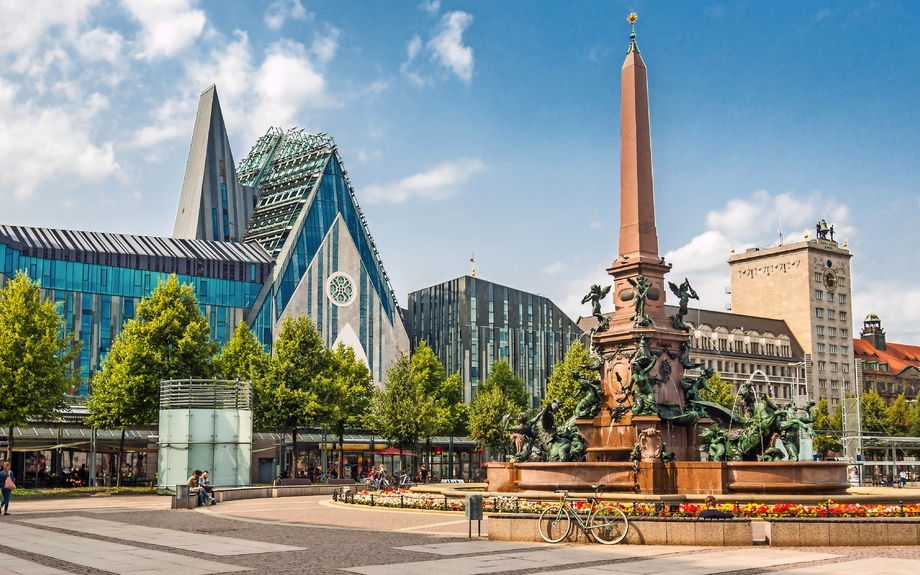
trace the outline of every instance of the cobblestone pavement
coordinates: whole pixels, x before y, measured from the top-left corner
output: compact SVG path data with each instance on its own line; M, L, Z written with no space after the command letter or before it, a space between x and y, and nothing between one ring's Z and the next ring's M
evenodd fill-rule
M538 573L565 573L569 575L676 573L687 575L731 574L746 575L768 572L796 573L807 575L847 572L859 575L917 573L920 568L920 547L844 548L702 548L639 546L574 546L468 540L462 515L329 506L325 496L229 502L201 511L169 511L167 498L130 498L113 505L114 497L94 508L84 502L65 501L28 505L21 501L10 517L2 517L4 537L0 537L0 572L12 574L119 573L134 575L182 573L207 575L245 568L241 573L275 573L395 575L500 573L507 575ZM87 529L79 531L82 517ZM151 534L149 541L138 535Z

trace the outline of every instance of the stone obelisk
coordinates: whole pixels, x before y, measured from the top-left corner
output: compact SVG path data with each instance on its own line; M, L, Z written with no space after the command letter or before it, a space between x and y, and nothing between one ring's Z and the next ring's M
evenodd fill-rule
M659 254L655 212L647 70L636 43L635 16L629 15L633 28L626 58L621 71L621 152L619 249L616 259L607 270L614 278L612 293L615 309L607 328L594 334L591 342L604 360L601 375L605 396L601 412L589 426L579 420L579 428L589 441L589 461L624 461L640 439L639 434L648 427L658 431L670 450L681 460L698 459L692 434L696 432L696 426L678 427L658 417L658 406L665 405L678 413L684 406L684 396L680 383L684 368L679 360L681 347L688 339L686 332L674 328L664 309L666 290L665 276L670 267ZM644 365L652 367L644 374L647 380L638 383L634 377L637 354L644 357ZM640 395L643 382L647 393Z

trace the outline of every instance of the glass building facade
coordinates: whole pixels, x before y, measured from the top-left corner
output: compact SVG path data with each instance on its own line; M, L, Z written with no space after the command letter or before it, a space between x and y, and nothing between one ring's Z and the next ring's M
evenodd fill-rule
M522 378L536 408L545 396L547 380L555 363L563 358L571 343L582 335L583 331L548 298L468 276L464 276L440 284L409 293L406 321L412 349L425 340L440 359L448 374L460 373L465 386L465 401L474 397L479 383L488 378L490 366L496 361L507 360L513 372Z
M223 343L229 340L233 331L255 304L266 280L271 278L274 262L256 245L86 232L0 225L0 287L20 270L39 283L45 297L55 301L66 322L66 329L82 342L81 352L76 366L82 374L84 383L73 394L87 395L88 382L125 322L134 318L138 303L171 274L176 273L180 282L193 285L202 311L209 320L214 340Z

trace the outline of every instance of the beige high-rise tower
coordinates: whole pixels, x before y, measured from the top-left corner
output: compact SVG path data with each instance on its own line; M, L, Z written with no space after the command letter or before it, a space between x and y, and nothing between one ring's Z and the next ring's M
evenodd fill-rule
M852 254L835 240L833 228L822 219L816 228L815 237L796 243L763 249L753 248L729 258L731 274L732 309L736 313L785 320L806 353L806 365L793 366L800 386L795 395L806 395L813 401L826 397L833 408L847 391L855 391L852 343L852 309L850 260Z

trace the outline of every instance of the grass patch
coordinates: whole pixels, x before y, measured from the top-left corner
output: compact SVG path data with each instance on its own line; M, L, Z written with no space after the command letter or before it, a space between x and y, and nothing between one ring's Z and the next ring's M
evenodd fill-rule
M109 487L80 487L76 488L38 489L18 488L11 494L15 498L43 498L66 497L118 495L150 495L158 493L156 487L123 487L119 488Z

